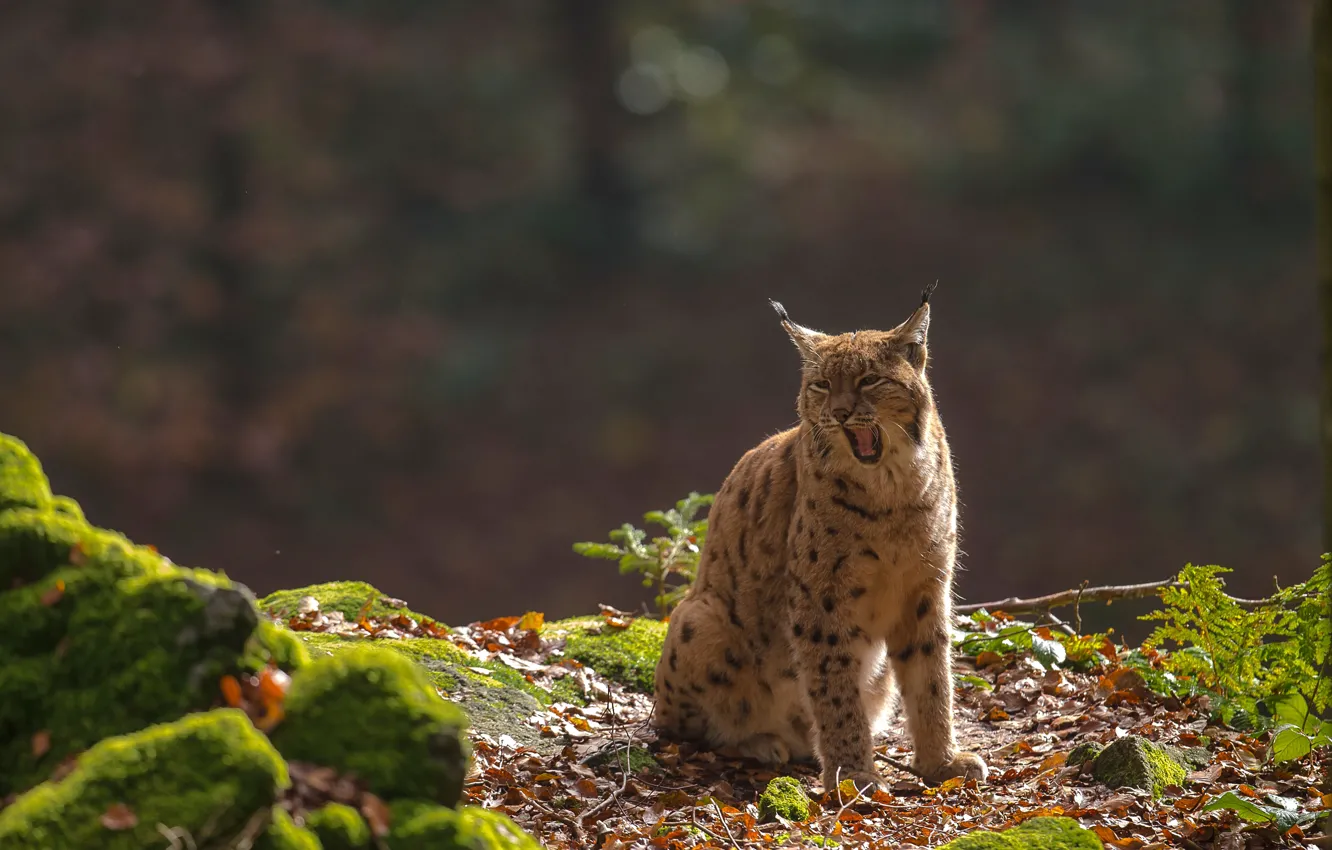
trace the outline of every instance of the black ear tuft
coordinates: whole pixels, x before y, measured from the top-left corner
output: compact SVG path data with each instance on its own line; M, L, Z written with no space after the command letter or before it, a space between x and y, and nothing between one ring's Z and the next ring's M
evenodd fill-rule
M789 316L783 305L779 302L770 299L770 303L779 316L780 319L784 322L790 322Z
M922 293L921 302L922 305L928 304L930 298L938 286L938 279L925 287Z

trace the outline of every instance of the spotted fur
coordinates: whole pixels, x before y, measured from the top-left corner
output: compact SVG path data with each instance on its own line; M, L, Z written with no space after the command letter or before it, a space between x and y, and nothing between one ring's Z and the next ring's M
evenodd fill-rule
M930 288L911 317L893 330L827 335L793 324L780 304L773 304L803 359L799 426L769 438L741 458L718 492L696 582L673 614L657 674L655 723L663 732L732 749L770 764L818 756L826 788L848 777L862 787L880 782L872 758L872 736L888 722L895 683L900 692L917 770L936 782L952 776L985 778L986 766L977 755L957 750L953 731L949 641L951 584L957 548L957 504L950 452L926 375Z

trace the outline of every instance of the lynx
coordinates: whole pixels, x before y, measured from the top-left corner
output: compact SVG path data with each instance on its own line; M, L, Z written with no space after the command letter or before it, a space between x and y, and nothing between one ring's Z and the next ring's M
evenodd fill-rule
M831 336L792 323L781 303L771 302L803 360L798 427L771 436L740 459L717 494L696 581L671 618L655 680L655 725L663 732L775 764L818 756L825 790L849 778L861 789L883 785L873 763L873 736L889 722L895 689L900 694L917 770L933 783L955 776L984 779L988 768L978 755L957 750L953 729L949 631L952 577L957 549L957 504L950 453L926 375L930 285L910 318L890 331L865 330Z

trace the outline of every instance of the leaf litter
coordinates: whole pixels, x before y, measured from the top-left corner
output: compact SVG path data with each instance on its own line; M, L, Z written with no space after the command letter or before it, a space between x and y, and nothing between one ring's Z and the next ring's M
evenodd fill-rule
M873 848L933 848L973 830L1003 829L1039 816L1067 816L1093 831L1107 847L1140 850L1170 847L1236 849L1328 847L1317 821L1332 810L1332 797L1318 788L1328 766L1317 750L1304 759L1275 765L1268 757L1274 735L1237 732L1212 721L1206 696L1183 699L1153 694L1139 671L1120 665L1121 650L1106 640L1080 669L1060 669L1064 649L1047 632L1016 652L985 650L954 660L958 746L980 753L991 767L987 782L952 780L931 788L898 766L910 763L911 749L899 719L875 749L888 790L821 789L817 764L791 764L779 770L733 755L659 737L649 723L653 700L562 655L563 639L543 639L541 613L499 618L452 629L402 612L371 618L371 600L354 619L304 603L286 622L291 628L378 640L424 637L450 641L477 661L475 671L490 674L482 664L503 663L548 692L569 677L587 705L554 700L526 721L557 745L543 754L511 738L472 732L473 762L464 790L464 802L503 812L549 848L745 848L807 846ZM1108 744L1130 734L1162 744L1206 749L1208 762L1154 800L1149 791L1107 788L1090 777L1091 762L1067 765L1068 753L1081 743ZM388 809L350 777L314 765L292 765L293 784L282 804L296 816L333 800L360 809L378 835L388 829ZM220 683L226 703L245 708L259 725L280 720L285 682L273 670ZM785 775L798 779L811 801L809 820L760 822L757 798L772 778ZM607 628L627 628L634 615L602 606Z

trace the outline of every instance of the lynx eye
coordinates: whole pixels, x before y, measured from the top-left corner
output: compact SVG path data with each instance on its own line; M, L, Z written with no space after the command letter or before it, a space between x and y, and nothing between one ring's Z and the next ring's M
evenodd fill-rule
M809 388L819 392L826 393L830 391L830 382L826 380L821 380L817 381L814 381L809 384Z
M875 375L869 375L861 378L858 382L859 389L866 389L877 386L885 382L887 379L883 377Z

